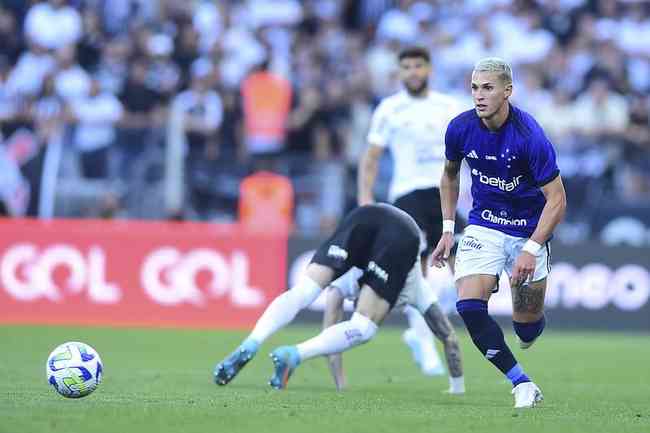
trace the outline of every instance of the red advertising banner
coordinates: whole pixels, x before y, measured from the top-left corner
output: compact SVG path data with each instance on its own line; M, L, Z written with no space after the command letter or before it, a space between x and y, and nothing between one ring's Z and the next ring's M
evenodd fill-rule
M236 224L221 224L80 220L41 221L16 219L0 221L0 323L84 324L130 326L164 326L242 328L251 326L271 300L285 289L286 276L287 234L270 235L248 232Z

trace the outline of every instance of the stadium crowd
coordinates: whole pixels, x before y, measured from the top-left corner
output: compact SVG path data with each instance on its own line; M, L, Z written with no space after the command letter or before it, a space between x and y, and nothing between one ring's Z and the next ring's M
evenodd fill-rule
M567 225L572 229L559 232L568 239L590 237L601 220L627 213L650 216L650 36L650 2L628 0L469 0L457 2L413 0L52 0L38 1L2 0L0 10L0 118L4 145L0 159L3 175L0 190L8 213L46 216L43 195L53 195L53 215L224 220L235 218L240 180L255 169L269 169L288 176L294 183L296 227L308 233L330 228L353 202L356 167L363 148L372 110L379 99L398 90L396 54L402 46L418 44L430 48L435 72L431 78L431 88L457 96L470 109L469 78L475 60L492 54L512 63L515 79L513 103L534 114L555 144L570 203ZM182 169L172 170L172 155L182 155ZM183 185L181 199L172 200L174 183ZM180 154L168 151L174 140L180 140Z

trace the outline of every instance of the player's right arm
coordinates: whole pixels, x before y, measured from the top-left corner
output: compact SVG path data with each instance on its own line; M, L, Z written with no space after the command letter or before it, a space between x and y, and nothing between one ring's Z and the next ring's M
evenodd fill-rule
M442 267L444 262L449 258L450 251L454 244L454 233L453 224L456 212L459 194L461 161L446 160L444 167L440 185L441 208L443 217L443 232L439 242L432 254L432 264L438 267Z
M367 137L367 147L359 163L357 184L358 186L357 196L358 206L374 203L373 189L378 169L379 161L390 138L391 131L389 119L390 119L390 101L384 100L378 106L374 112L371 121Z
M343 305L344 299L337 288L333 286L329 286L326 290L326 300L323 321L323 330L338 323L343 319ZM338 353L327 356L328 365L338 391L342 391L347 386L342 361L342 355Z
M372 145L369 144L361 159L358 172L358 206L374 203L373 190L378 169L379 161L384 149L383 147Z

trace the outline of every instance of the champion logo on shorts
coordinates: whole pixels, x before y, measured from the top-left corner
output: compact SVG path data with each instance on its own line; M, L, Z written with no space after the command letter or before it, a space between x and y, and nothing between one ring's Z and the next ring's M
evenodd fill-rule
M368 271L374 274L380 279L385 282L387 282L388 278L388 273L373 261L370 261L368 265Z
M479 158L475 150L471 150L467 155L467 158L477 159Z
M495 357L500 351L501 350L493 349L488 349L485 356L487 359L491 359Z
M331 245L328 250L327 255L327 256L338 259L342 260L346 260L348 256L348 252L342 248L336 245Z

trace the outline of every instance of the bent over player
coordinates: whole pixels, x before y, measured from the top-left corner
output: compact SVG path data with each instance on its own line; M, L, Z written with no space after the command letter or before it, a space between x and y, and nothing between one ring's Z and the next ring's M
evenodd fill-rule
M475 109L462 113L450 122L445 139L446 160L441 182L441 202L443 217L443 234L433 254L433 263L441 267L453 244L454 219L459 191L459 172L462 159L466 160L471 170L473 207L469 215L469 222L458 247L455 265L455 277L459 298L457 307L476 348L512 382L516 408L533 407L543 399L541 390L530 379L507 346L501 327L489 316L487 304L492 293L497 290L498 277L504 269L510 274L513 300L513 325L522 349L529 348L541 334L545 326L543 308L550 263L549 241L566 208L566 196L557 165L555 151L541 128L531 115L511 105L508 100L512 92L512 73L509 65L499 58L488 58L478 62L473 70L471 88Z
M317 336L296 346L285 346L275 349L271 354L276 370L269 384L276 389L285 388L288 380L295 368L302 362L315 357L339 353L366 342L373 338L381 322L402 296L403 301L414 306L432 323L435 318L435 297L422 275L419 259L420 237L418 226L408 214L390 205L384 204L373 204L356 208L345 217L331 237L318 248L311 262L296 285L276 298L266 309L250 334L235 351L214 368L215 382L220 385L228 384L256 354L261 344L271 335L292 321L298 312L310 305L330 283L344 274L354 266L363 270L363 274L359 280L360 292L355 312L349 320L341 322L324 330ZM455 335L450 335L449 339L455 339ZM456 350L456 356L460 357L460 352Z
M453 394L464 394L465 388L459 345L453 327L439 305L437 296L433 290L426 288L425 293L427 297L424 304L429 306L426 316L423 320L428 331L433 333L442 344L445 352L449 373L449 387L446 392ZM323 328L327 328L341 321L343 317L343 305L345 299L356 302L360 293L359 279L363 276L363 270L354 267L339 278L332 282L327 289L325 307L323 318ZM344 374L341 353L328 355L328 365L338 391L346 387L346 380ZM415 288L407 284L404 288L399 300L405 302L409 297L409 291ZM421 317L422 313L414 307L410 307ZM415 281L420 284L417 278Z

